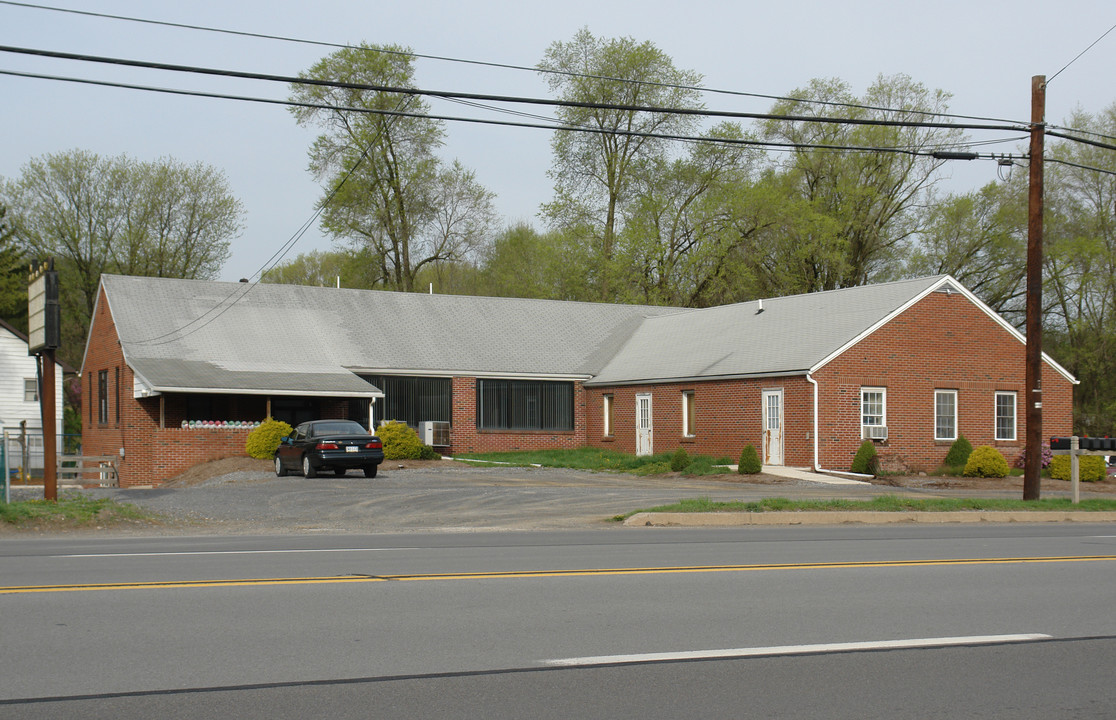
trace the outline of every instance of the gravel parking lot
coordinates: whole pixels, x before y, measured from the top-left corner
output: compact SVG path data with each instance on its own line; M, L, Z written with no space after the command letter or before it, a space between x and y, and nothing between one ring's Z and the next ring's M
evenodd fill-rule
M386 462L376 479L367 479L354 471L341 478L321 477L310 480L297 476L278 478L269 469L242 470L156 489L88 489L78 491L94 497L111 497L165 516L169 521L155 533L388 532L428 530L465 531L488 529L548 529L620 526L608 521L612 516L694 497L707 497L717 500L752 500L768 496L803 497L871 496L878 491L870 487L833 487L761 476L757 484L737 482L738 475L693 478L676 476L643 477L562 469L488 466L478 467L449 461L402 468Z

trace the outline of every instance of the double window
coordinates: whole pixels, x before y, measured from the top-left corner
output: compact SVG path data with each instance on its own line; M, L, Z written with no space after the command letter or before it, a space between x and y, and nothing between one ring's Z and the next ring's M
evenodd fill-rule
M1016 441L1016 394L1012 392L995 392L995 439L1002 441Z
M934 395L935 401L935 421L934 436L935 440L957 440L957 390L936 390Z
M569 431L574 429L573 382L521 380L479 379L477 383L477 429L498 430L524 430Z

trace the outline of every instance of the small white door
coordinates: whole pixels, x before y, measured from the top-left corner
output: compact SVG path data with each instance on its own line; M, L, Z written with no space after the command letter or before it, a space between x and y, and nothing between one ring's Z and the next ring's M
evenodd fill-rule
M763 416L763 463L769 465L783 465L783 390L762 390Z
M653 440L651 394L637 394L636 399L636 455L649 455L653 453Z

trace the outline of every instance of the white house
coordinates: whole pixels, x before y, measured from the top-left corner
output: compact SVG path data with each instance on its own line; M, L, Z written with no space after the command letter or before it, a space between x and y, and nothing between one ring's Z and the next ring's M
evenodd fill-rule
M19 445L13 438L22 432L21 423L25 422L26 432L33 437L29 446L38 449L38 459L32 461L32 468L41 465L42 430L37 373L37 358L28 355L28 337L0 318L0 433L6 432L9 437L9 467L15 467L20 463L15 454L19 452ZM62 434L63 384L63 365L57 362L54 368L55 380L56 433Z

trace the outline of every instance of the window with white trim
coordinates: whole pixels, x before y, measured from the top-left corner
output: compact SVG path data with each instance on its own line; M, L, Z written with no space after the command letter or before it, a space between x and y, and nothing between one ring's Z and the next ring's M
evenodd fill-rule
M614 420L613 416L614 398L613 394L605 394L603 397L603 413L604 437L612 437L614 433Z
M934 398L935 406L935 421L934 436L935 440L957 440L957 390L935 390Z
M862 437L867 438L873 437L878 438L886 438L885 434L876 429L886 428L886 388L878 387L861 387L861 413Z
M683 435L686 437L695 437L695 396L694 391L682 391L682 401Z
M999 441L1016 441L1016 392L995 392L995 439Z
M37 378L24 378L24 402L39 402Z

